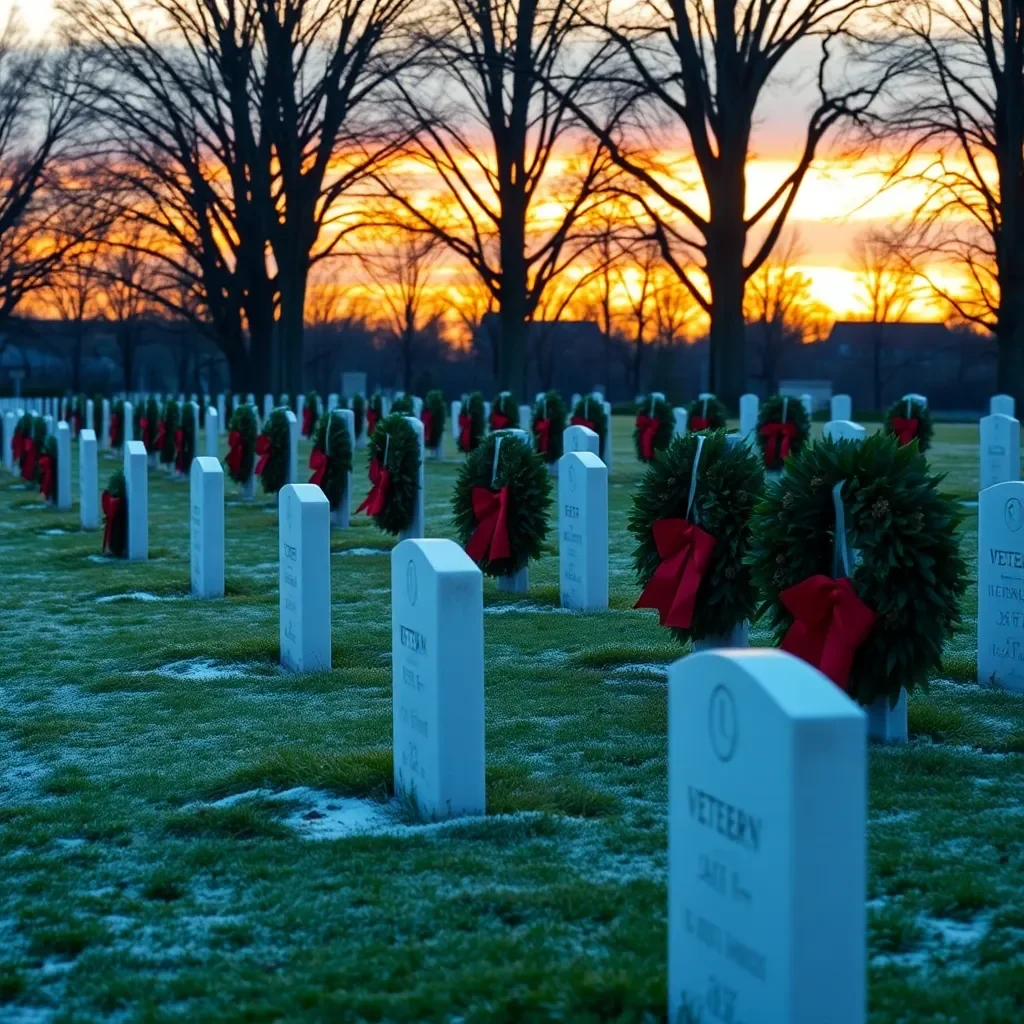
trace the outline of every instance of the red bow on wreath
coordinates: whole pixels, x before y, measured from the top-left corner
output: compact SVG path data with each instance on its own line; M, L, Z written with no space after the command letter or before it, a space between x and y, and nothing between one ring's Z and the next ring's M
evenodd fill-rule
M115 413L110 416L109 437L109 441L110 447L117 447L116 442L119 436L120 417Z
M459 446L462 451L468 452L471 446L472 424L472 417L467 413L460 413L459 420L460 433L459 440Z
M166 441L166 430L167 430L165 421L159 420L157 434L154 448L160 451L164 448Z
M571 420L571 425L576 425L583 426L597 433L594 423L582 416L576 415Z
M486 488L474 487L472 491L472 502L474 517L478 524L466 548L466 552L475 562L480 563L485 556L490 561L510 558L512 554L508 530L507 518L509 494L507 487L502 487L497 493Z
M139 420L140 439L143 443L148 452L150 448L149 423L147 418L141 416Z
M689 427L692 432L697 432L708 429L711 425L709 419L701 416L692 416L689 421Z
M785 459L790 453L791 445L798 435L797 424L788 422L767 422L760 429L760 434L765 439L763 455L765 463L771 466Z
M310 479L309 483L321 486L327 469L329 465L329 459L325 452L315 449L311 452L308 465L310 469L314 471L313 475Z
M369 476L372 486L370 491L357 510L356 515L365 510L366 514L372 517L380 514L385 509L389 495L391 476L390 472L380 464L379 458L373 457L370 462L369 471Z
M538 452L543 453L547 453L549 446L549 436L551 424L550 419L544 418L536 421L534 425L534 431L536 439Z
M433 413L428 409L423 409L420 418L424 426L425 444L426 447L433 447L430 443L433 439Z
M20 463L24 447L24 438L20 429L15 429L11 443L12 456L14 461Z
M261 476L271 455L272 448L269 436L265 434L260 434L256 441L255 450L256 454L260 457L255 467L254 472L256 476Z
M175 431L176 463L176 470L180 473L184 473L185 467L185 457L183 441L183 430L179 428Z
M116 497L108 491L104 490L102 494L102 510L105 517L105 522L102 551L106 553L109 549L113 525L120 514L123 502L121 498Z
M366 409L366 431L368 436L372 434L379 419L378 413L371 408Z
M313 427L313 409L309 406L304 406L303 411L303 416L302 435L305 437L309 437Z
M40 485L40 492L46 500L50 500L52 495L54 480L53 481L54 460L49 454L44 452L39 459Z
M242 461L244 452L241 433L236 430L231 430L228 437L229 449L226 460L230 473L237 478L241 470Z
M498 410L493 410L491 414L490 421L492 430L501 430L507 428L510 423L510 418L502 413Z
M636 418L636 428L640 432L639 437L642 458L648 460L653 459L655 451L654 444L660 425L659 421L654 417L641 413Z
M919 422L918 418L914 417L904 417L894 416L892 419L892 428L899 440L900 444L904 446L908 444L918 436Z
M699 587L710 563L716 543L715 538L688 520L676 518L656 520L651 528L661 563L648 583L636 604L635 608L653 608L659 610L660 625L685 629L691 626Z
M781 592L780 601L795 618L783 640L781 648L814 666L845 690L855 653L871 632L878 616L857 597L849 578L836 579L823 575L815 575Z
M21 451L22 459L22 478L27 481L33 480L36 474L36 464L37 460L36 453L35 444L32 438L24 438L22 442L22 447Z

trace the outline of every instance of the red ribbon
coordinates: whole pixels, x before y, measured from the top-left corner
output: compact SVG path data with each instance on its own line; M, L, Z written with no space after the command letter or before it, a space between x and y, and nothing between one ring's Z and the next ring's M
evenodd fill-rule
M143 443L148 452L150 449L149 423L148 419L144 417L140 417L139 422L140 439Z
M12 439L11 445L13 460L19 464L22 456L24 444L24 439L20 428L15 430Z
M175 433L176 461L176 467L177 471L183 473L185 468L183 437L183 430L179 428Z
M767 422L760 429L760 434L765 440L763 455L764 462L769 466L773 466L782 461L790 454L791 445L798 435L797 424L788 422Z
M230 472L233 476L237 476L240 472L244 453L241 433L236 430L230 431L228 439L229 449L226 460Z
M715 538L685 518L655 520L652 530L661 563L648 583L634 607L658 609L661 625L685 629L689 628L692 623L698 589L710 563L716 543Z
M116 442L119 432L120 417L116 413L110 415L109 438L110 447L117 447Z
M311 452L308 465L310 469L314 470L313 476L310 479L309 483L321 486L327 469L329 465L329 459L325 452L315 449Z
M877 617L857 596L849 579L836 579L823 575L814 575L780 593L780 600L795 618L783 640L781 648L814 666L845 690L855 653L871 632Z
M390 472L382 466L377 458L373 457L370 462L369 471L369 476L372 486L370 491L357 510L357 514L364 511L370 516L375 516L379 514L385 509L389 495L391 476Z
M161 452L166 442L166 430L167 430L165 421L159 420L156 440L154 448Z
M425 447L436 447L430 443L433 439L433 425L434 417L431 410L424 408L421 412L420 418L424 427L425 443Z
M549 446L549 436L551 424L550 419L540 419L535 422L534 427L534 431L537 442L537 450L541 453L547 453Z
M511 420L498 410L493 410L491 414L490 421L492 430L499 430L507 428Z
M105 518L105 522L102 551L108 552L113 525L120 513L123 503L122 499L114 496L108 491L104 490L102 497L102 508Z
M904 417L894 416L892 419L892 429L898 438L901 445L907 445L918 436L919 420L915 417L906 418Z
M459 444L460 450L467 452L471 450L472 422L472 417L467 413L462 412L459 417L459 425L460 429Z
M255 475L260 476L263 472L271 454L271 444L269 436L265 434L260 434L256 440L255 451L260 457L255 467L254 471Z
M593 422L581 416L576 415L571 420L571 425L578 425L583 426L595 432L597 432Z
M474 487L472 491L472 501L474 517L478 525L465 549L467 553L475 562L480 563L485 556L490 561L511 558L511 550L507 520L509 493L507 487L503 487L497 493L486 488Z
M371 408L366 409L366 430L367 436L372 435L379 418L378 413Z
M710 421L706 418L701 416L692 416L689 421L689 429L693 432L698 432L704 430L709 429L710 425Z
M53 484L53 459L49 454L44 452L40 457L39 462L39 468L41 479L40 492L46 500L50 500L52 496Z
M309 437L313 427L313 409L309 406L304 406L303 411L303 418L302 435L305 437Z
M36 452L34 440L31 438L23 438L21 451L22 461L22 478L27 481L33 480L36 474Z
M655 453L654 444L660 425L659 421L654 417L641 413L636 418L636 427L640 432L639 438L640 442L641 455L644 460L653 459Z

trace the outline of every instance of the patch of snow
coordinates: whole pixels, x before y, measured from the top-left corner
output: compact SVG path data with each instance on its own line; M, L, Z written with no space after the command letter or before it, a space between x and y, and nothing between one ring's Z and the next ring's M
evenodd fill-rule
M254 674L246 665L226 663L206 658L195 658L169 663L154 670L157 673L185 681L202 681L218 679L248 679ZM135 672L136 676L148 673Z
M53 1019L56 1011L50 1008L18 1006L7 1004L4 1007L4 1024L49 1024Z
M618 666L612 670L612 675L625 676L641 676L653 674L667 678L668 665L663 663L631 663Z
M42 535L49 536L54 536L65 535L70 532L60 528L54 528L42 531Z
M371 547L358 547L341 550L331 552L332 556L365 556L390 555L391 548Z
M573 614L585 614L576 611L558 606L529 604L524 602L485 606L483 614L496 614L519 613L529 614L538 613Z
M990 915L982 914L967 922L924 916L920 917L920 923L923 928L937 934L945 944L959 947L980 942L984 938L988 931Z
M103 604L124 601L154 602L174 600L179 599L174 597L162 597L146 592L135 591L126 593L102 596L95 599L95 603Z
M34 510L45 509L49 507L48 503L43 502L41 503L29 503L18 506L19 509L24 510Z

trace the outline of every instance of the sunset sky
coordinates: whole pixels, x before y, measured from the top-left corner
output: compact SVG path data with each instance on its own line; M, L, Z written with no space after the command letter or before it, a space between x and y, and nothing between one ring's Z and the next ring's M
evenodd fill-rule
M857 281L853 256L858 236L876 224L891 222L912 206L915 198L907 189L876 196L880 179L877 159L849 163L840 160L826 149L815 163L800 192L789 221L790 231L798 235L799 268L811 281L812 297L827 306L837 318L864 315L864 308ZM792 158L800 142L801 120L795 112L808 106L812 98L810 69L813 50L805 50L788 68L764 100L755 137L754 156L748 169L750 204L755 206L791 168ZM45 35L53 22L52 0L34 0L20 5L24 19L33 32ZM920 300L910 314L917 319L935 318L937 311L928 301ZM441 265L441 276L450 278L465 272L460 268ZM0 20L5 20L13 0L0 0Z

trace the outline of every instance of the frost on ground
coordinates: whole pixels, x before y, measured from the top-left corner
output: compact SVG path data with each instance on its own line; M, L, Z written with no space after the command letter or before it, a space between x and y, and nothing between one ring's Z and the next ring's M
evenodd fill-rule
M147 592L137 591L119 594L109 595L96 598L95 603L102 604L124 601L154 602L180 600L176 597L158 596Z
M331 552L333 557L354 556L360 557L367 556L389 555L392 549L383 547L356 547Z
M559 606L530 604L525 602L519 602L510 604L500 604L484 606L484 614L492 615L514 613L549 613L579 615L585 614L572 609L564 608Z
M255 672L252 665L227 663L205 658L196 658L166 664L155 669L155 673L190 682L220 679L244 679L251 678L255 675L266 675L265 666L260 666L260 672ZM136 675L143 675L147 673L137 672Z

